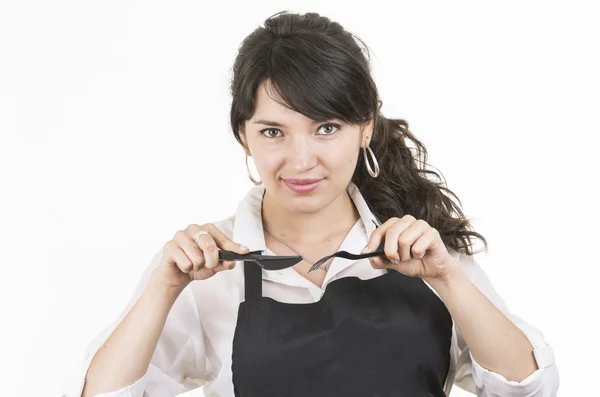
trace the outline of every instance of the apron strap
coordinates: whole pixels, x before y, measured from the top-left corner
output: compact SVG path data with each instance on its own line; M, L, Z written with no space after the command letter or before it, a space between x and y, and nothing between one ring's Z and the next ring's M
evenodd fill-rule
M262 268L252 261L244 261L244 273L245 295L245 300L256 300L262 298Z

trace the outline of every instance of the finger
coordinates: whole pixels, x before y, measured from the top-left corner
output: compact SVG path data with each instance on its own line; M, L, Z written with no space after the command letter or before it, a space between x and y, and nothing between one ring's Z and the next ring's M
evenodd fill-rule
M218 266L213 269L215 272L219 272L225 270L230 270L234 268L236 264L236 261L221 261Z
M397 238L397 245L398 259L401 261L408 261L413 259L412 251L412 247L415 242L418 239L431 228L428 223L423 220L418 220L413 222L406 228L401 233Z
M198 245L202 251L204 258L205 262L204 266L210 269L216 268L219 264L218 252L219 250L215 241L211 234L203 234L197 239Z
M386 259L390 261L395 263L399 260L398 249L398 239L400 235L408 226L405 221L399 221L387 230L385 235L384 250Z
M237 262L234 260L230 260L226 261L224 260L219 262L219 266L222 266L224 269L225 270L233 269L235 266Z
M391 262L386 258L382 256L377 256L379 257L373 257L369 258L372 267L376 269L390 269L397 270L398 267L400 262L396 263Z
M240 244L234 242L225 234L218 228L213 224L208 224L204 226L211 235L215 241L218 247L224 250L232 251L237 253L244 254L250 250L248 248Z
M168 251L168 257L167 261L175 265L184 273L189 274L193 269L193 265L190 259L181 248L178 243L173 240L165 244L165 250Z
M202 269L205 265L206 260L205 256L200 247L194 240L187 237L186 234L186 238L180 242L180 246L185 253L191 261L193 265L193 270L198 271Z
M372 257L368 258L372 267L375 268L384 268L385 266L381 257L377 256L379 257Z
M185 254L189 259L192 265L192 271L197 271L203 268L205 264L205 258L200 248L193 239L190 239L188 229L184 230L181 230L176 233L173 239L179 247Z
M425 231L413 244L411 250L413 258L418 259L422 259L427 251L434 246L436 240L439 239L439 232L436 228L431 228Z
M200 248L193 239L190 239L188 234L186 230L182 230L176 234L175 239L181 248L185 253L192 263L193 271L197 271L203 268L206 261L205 257Z
M385 235L386 231L390 227L400 219L392 217L378 227L372 232L368 242L361 252L362 254L374 251L379 245Z
M406 230L410 228L412 224L416 221L414 217L410 216L405 216L391 227L390 227L386 233L385 239L384 250L387 258L393 263L400 262L399 247L399 238Z
M243 254L247 253L249 249L243 245L235 243L217 227L214 224L210 223L201 226L196 224L190 224L186 229L186 234L194 238L199 231L204 231L208 232L218 248ZM235 261L225 261L224 265L224 269L232 269L235 265ZM218 261L218 252L217 250L216 260ZM215 266L220 266L220 263ZM202 234L199 239L203 236Z

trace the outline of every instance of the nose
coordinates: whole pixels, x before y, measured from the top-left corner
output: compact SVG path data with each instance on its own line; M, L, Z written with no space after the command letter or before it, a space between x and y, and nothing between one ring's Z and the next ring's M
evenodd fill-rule
M288 161L295 171L300 172L308 170L317 165L317 150L316 143L309 137L301 135L294 137L288 141L287 149L287 157Z

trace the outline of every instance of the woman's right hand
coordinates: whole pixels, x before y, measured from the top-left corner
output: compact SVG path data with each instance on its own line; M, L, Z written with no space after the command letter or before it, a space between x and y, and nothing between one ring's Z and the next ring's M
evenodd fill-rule
M218 261L218 249L227 250L242 254L250 252L247 248L233 242L213 224L209 223L204 225L190 224L186 229L177 231L172 239L164 245L162 257L159 265L154 272L154 276L166 287L182 291L192 280L203 280L211 277L218 272L231 269L235 266L235 261ZM204 231L209 234L202 234L198 239L198 245L194 240L194 236L200 231Z

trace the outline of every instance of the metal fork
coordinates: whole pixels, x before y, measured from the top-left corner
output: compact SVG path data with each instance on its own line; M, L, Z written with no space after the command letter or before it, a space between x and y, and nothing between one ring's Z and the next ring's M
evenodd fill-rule
M346 251L339 251L323 258L314 263L314 265L309 269L309 273L316 270L331 258L334 257L339 257L347 259L360 259L372 257L385 255L384 248L385 240L382 241L375 251L363 254L353 254ZM380 226L379 222L373 219L370 220L375 224L376 227Z
M339 257L347 259L360 259L372 257L385 255L384 249L385 241L384 239L375 251L363 254L353 254L346 251L339 251L331 255L325 257L315 262L313 266L309 269L309 273L316 270L331 258L334 257Z

